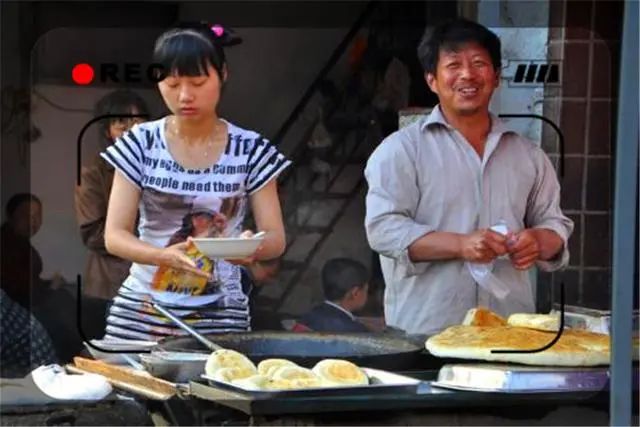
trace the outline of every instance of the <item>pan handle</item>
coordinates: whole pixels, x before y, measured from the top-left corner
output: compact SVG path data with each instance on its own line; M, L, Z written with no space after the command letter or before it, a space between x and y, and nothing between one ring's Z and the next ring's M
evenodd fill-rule
M192 328L164 307L157 303L153 303L152 306L159 312L174 322L174 323L187 332L203 344L210 350L214 351L223 349L224 348L214 343L208 339Z

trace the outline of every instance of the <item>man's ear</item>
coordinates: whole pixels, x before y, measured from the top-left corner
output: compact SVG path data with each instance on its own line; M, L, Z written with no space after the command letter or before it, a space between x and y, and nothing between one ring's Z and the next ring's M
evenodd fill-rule
M436 79L433 73L428 72L424 72L424 76L425 80L431 91L437 94Z

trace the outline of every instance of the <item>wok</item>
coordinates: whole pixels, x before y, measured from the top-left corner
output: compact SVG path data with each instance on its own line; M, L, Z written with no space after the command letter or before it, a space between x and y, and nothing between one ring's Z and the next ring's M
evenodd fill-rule
M282 358L287 359L301 366L311 368L322 359L333 358L346 359L360 366L393 371L409 370L419 364L424 347L406 338L373 333L324 333L312 332L304 333L282 332L247 332L206 336L212 341L224 348L235 350L244 354L256 364L265 359L272 358ZM159 341L153 352L188 353L210 354L210 351L201 342L191 337L169 337ZM177 381L204 372L204 361L191 363L191 372L187 373L185 364L147 366L152 374Z

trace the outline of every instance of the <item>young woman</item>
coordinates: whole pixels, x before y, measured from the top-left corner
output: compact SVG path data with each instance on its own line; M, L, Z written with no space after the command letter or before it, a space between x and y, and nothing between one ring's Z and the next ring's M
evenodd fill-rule
M162 337L185 334L148 304L153 301L163 304L201 333L213 333L248 330L250 323L247 298L241 287L241 267L250 268L254 262L276 258L284 252L285 236L275 179L290 163L276 148L258 133L238 127L218 116L217 107L228 72L223 48L235 42L228 31L218 26L197 25L169 30L158 38L154 52L154 62L163 66L163 77L157 85L171 115L135 126L101 155L116 169L108 211L105 236L107 249L112 253L133 262L130 272L115 298L107 320L106 338L158 340ZM263 244L252 256L240 261L215 260L215 275L208 269L200 269L201 260L194 260L192 243L188 240L169 245L169 241L183 226L185 216L202 210L219 211L229 197L238 201L226 223L225 236L238 235L248 205L250 205L258 230L267 232ZM191 276L184 284L179 281L161 283L168 277L184 277ZM173 269L176 275L156 274L159 270ZM133 229L138 212L140 219L136 237Z

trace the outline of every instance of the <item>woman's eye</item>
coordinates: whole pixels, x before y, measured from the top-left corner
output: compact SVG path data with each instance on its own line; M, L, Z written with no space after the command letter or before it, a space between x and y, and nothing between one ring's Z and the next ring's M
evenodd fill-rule
M202 80L200 81L196 81L192 82L193 86L199 87L200 86L205 85L203 84L207 81L206 80Z

